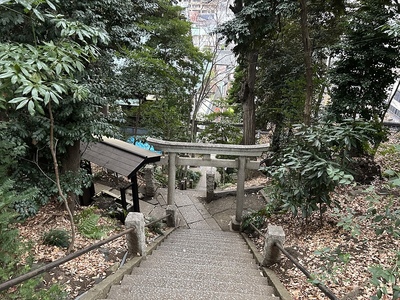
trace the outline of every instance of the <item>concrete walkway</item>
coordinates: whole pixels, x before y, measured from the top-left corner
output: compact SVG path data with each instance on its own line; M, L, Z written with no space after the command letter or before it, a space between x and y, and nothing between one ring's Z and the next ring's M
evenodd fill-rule
M197 169L202 173L200 180L195 189L179 190L175 190L175 205L177 209L179 218L179 226L185 228L229 231L231 218L235 215L236 207L236 197L233 195L219 198L209 203L205 203L206 191L206 172L216 172L215 168L207 167L202 167ZM156 195L151 199L139 201L140 211L144 214L145 218L152 219L157 219L165 215L165 211L167 204L167 188L160 188L156 190ZM265 202L261 196L253 193L245 194L244 205L244 211L257 211L265 206ZM119 190L100 184L95 184L95 192L98 193L102 191L106 191L119 197L120 194ZM127 192L127 201L132 202L132 196L129 189Z

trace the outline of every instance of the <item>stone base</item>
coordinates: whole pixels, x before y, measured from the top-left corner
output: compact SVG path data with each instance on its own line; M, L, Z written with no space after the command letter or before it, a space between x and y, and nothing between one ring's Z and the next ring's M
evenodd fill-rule
M240 231L241 227L241 222L237 222L236 219L236 217L234 216L232 216L231 223L231 230L234 231Z

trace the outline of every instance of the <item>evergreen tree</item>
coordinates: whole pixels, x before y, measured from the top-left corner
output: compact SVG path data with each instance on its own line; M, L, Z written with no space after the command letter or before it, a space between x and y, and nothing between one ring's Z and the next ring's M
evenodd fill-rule
M336 51L337 55L331 74L332 92L332 100L329 110L338 121L348 118L362 118L367 121L379 123L383 120L387 107L386 101L388 88L393 84L396 78L396 69L399 65L400 53L399 40L396 36L391 36L383 29L389 20L395 17L395 5L390 1L362 0L359 7L354 8L350 15L344 38Z

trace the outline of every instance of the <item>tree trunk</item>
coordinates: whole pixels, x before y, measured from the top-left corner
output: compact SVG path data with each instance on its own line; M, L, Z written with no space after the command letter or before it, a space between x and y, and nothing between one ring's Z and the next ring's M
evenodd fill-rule
M57 142L54 138L54 119L51 104L49 101L48 108L50 120L50 130L49 145L53 161L55 175L55 179L58 191L60 197L64 203L70 219L71 233L71 241L69 246L67 250L67 254L68 253L72 252L74 248L75 238L75 229L73 217L73 213L70 208L68 202L67 198L65 196L61 187L59 172L59 168L57 159L56 154L56 150ZM78 152L79 150L79 144L78 142Z
M243 117L243 145L255 145L255 92L254 92L256 77L256 69L258 58L258 52L253 50L248 54L247 59L248 66L247 67L247 75L242 87L242 93Z
M74 144L67 147L67 152L64 158L63 157L62 166L63 166L62 171L64 173L68 172L72 172L77 173L80 169L80 141L75 141ZM78 197L77 195L72 193L68 193L67 201L72 214L74 213Z
M313 92L312 56L311 44L310 40L308 22L308 12L306 0L299 0L300 4L301 12L301 27L303 44L304 52L305 72L306 78L306 96L304 106L304 115L303 122L307 125L311 125L311 120L312 102Z

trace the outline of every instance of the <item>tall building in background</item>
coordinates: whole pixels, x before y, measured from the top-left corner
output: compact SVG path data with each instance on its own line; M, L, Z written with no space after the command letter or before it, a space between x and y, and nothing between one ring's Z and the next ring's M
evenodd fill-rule
M212 35L217 26L233 16L229 8L229 4L233 1L229 0L181 0L178 5L182 6L185 10L185 16L192 24L193 44L201 49L206 48L214 48L217 41L216 34Z
M217 27L234 16L229 7L233 0L178 0L178 5L184 8L184 13L188 21L191 22L193 44L204 51L208 50L213 54L214 58L211 67L214 75L211 83L212 87L209 93L201 111L206 114L214 110L213 101L227 96L228 89L233 79L234 70L236 65L236 59L230 47L225 45L225 41L219 37L216 31Z

